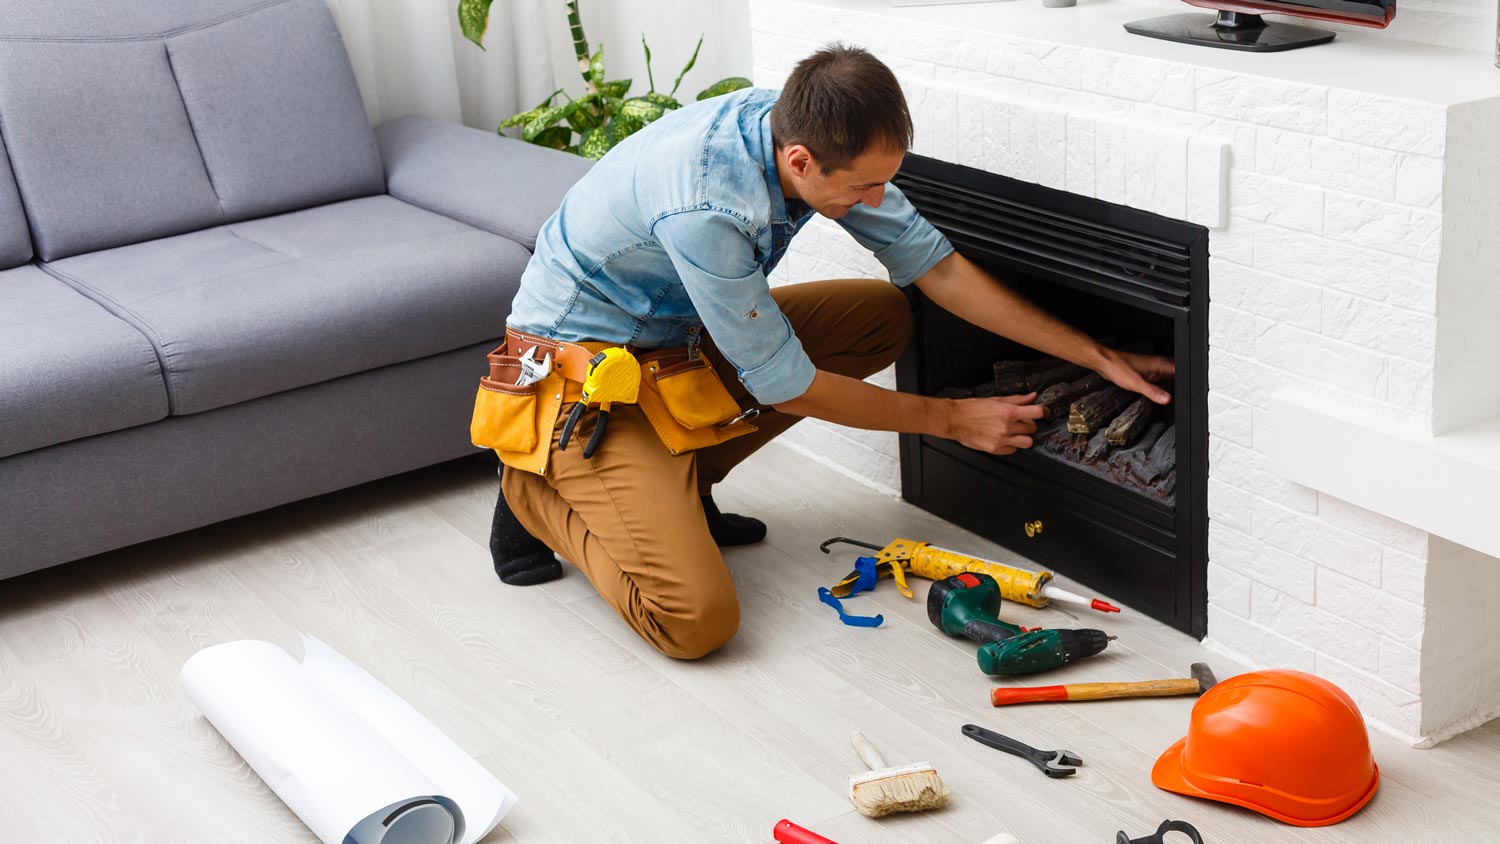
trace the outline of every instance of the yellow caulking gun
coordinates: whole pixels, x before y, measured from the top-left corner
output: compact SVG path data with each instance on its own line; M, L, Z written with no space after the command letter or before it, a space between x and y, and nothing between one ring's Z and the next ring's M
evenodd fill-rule
M822 543L819 550L827 554L831 545L842 543L876 551L877 569L881 575L890 573L904 588L904 572L937 581L965 572L989 574L999 584L1002 598L1038 608L1045 608L1053 601L1075 604L1103 612L1121 612L1119 608L1101 599L1091 599L1049 583L1055 575L1049 571L1034 572L940 548L927 543L898 538L883 547L844 537L834 537ZM837 597L844 597L859 576L855 571L829 590ZM909 590L902 588L902 592L911 598Z

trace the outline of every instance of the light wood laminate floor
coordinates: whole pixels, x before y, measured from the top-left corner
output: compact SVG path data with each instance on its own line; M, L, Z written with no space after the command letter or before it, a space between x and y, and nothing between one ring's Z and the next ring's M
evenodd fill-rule
M1195 822L1208 844L1500 842L1500 721L1423 752L1373 734L1384 782L1375 800L1354 819L1320 831L1287 827L1249 812L1160 792L1148 780L1155 756L1185 732L1191 698L991 709L970 643L946 639L928 626L922 596L908 602L888 582L850 608L887 618L876 631L843 627L814 594L850 569L853 554L825 557L816 548L827 536L914 537L1003 559L1010 555L968 533L772 446L737 471L717 496L725 509L757 514L771 525L766 543L726 553L744 608L740 635L724 650L700 662L671 662L637 640L576 571L544 587L505 588L492 573L486 542L497 479L482 458L460 461L0 583L0 842L262 843L316 841L181 695L176 672L197 648L239 638L268 639L300 658L298 633L310 632L361 664L403 696L519 794L519 804L486 842L524 844L548 842L767 842L774 821L787 816L843 844L975 844L1007 831L1029 844L1107 844L1119 829L1142 837L1168 816ZM1033 682L1123 680L1183 676L1190 661L1208 660L1222 679L1242 669L1188 638L1128 611L1121 616L1082 616L1120 636L1107 653ZM847 741L851 728L864 730L892 763L930 759L954 794L950 809L873 821L854 813L846 799L846 777L860 766ZM963 739L958 728L972 721L1048 749L1071 749L1087 762L1076 777L1055 782L1020 760ZM1073 625L1067 614L1011 606L1007 614L1024 624Z

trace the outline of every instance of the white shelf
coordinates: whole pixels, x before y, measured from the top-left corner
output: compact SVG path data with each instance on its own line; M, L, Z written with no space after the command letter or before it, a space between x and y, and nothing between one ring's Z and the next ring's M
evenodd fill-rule
M1362 419L1305 394L1280 394L1270 401L1265 446L1271 469L1284 477L1491 556L1500 556L1500 419L1435 437L1380 427L1369 419Z
M1214 13L1184 4L1121 2L1117 0L1079 0L1075 7L1045 8L1040 0L892 7L884 0L809 0L820 6L920 23L1087 48L1288 81L1399 98L1443 106L1500 97L1500 72L1491 53L1407 42L1377 29L1341 30L1333 42L1315 47L1272 53L1254 53L1189 45L1129 34L1122 29L1125 22L1177 13ZM1301 21L1306 26L1321 27L1318 21Z

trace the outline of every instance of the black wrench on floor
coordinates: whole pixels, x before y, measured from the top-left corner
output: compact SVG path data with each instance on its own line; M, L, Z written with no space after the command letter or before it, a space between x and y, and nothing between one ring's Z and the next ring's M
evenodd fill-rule
M1076 766L1083 766L1083 761L1071 752L1064 750L1042 751L1009 737L972 724L962 726L962 733L969 738L993 748L1021 757L1029 761L1049 777L1060 778L1071 776L1076 773Z

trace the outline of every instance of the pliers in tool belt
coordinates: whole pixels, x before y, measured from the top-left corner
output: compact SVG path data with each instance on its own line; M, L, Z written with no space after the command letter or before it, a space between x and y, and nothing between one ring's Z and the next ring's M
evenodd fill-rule
M600 410L594 431L583 452L584 458L591 458L601 441L608 422L612 404L616 402L630 404L637 402L641 376L639 363L629 351L620 347L611 347L600 352L590 359L580 398L573 408L564 424L558 444L559 450L565 450L574 430L586 407L592 403L598 403Z

